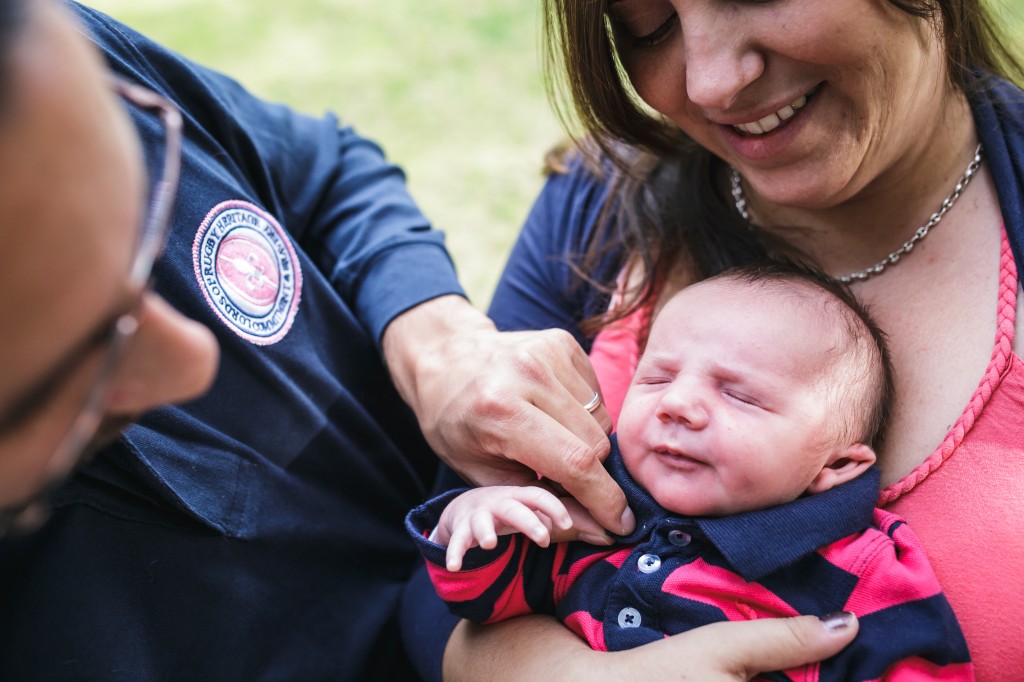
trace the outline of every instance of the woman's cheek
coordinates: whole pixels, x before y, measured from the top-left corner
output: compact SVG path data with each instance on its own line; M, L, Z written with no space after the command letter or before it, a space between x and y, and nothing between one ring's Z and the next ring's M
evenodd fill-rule
M634 55L623 62L633 88L644 102L654 110L674 120L680 112L685 111L687 98L686 93L685 65L681 59L675 59L670 45L654 51L646 51L641 55Z

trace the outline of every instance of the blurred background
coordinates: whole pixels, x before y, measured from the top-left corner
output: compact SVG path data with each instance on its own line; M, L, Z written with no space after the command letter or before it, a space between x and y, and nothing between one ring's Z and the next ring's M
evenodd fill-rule
M540 0L225 0L85 0L89 4L193 59L232 76L258 95L317 116L329 110L381 145L391 160L405 168L412 193L438 229L444 230L462 281L475 305L485 308L520 225L542 183L543 153L565 138L546 101L540 67ZM989 0L1003 15L1019 46L1024 35L1024 0Z

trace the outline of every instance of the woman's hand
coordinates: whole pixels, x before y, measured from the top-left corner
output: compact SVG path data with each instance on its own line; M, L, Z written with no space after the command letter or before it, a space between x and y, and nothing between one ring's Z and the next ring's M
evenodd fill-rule
M395 319L385 331L381 346L398 391L415 412L429 444L447 464L473 485L522 485L537 482L538 475L557 483L580 502L599 524L615 533L629 534L635 522L622 492L601 465L610 448L607 436L612 422L602 404L591 414L583 407L599 388L586 354L569 334L560 330L528 332L498 332L491 321L459 296L445 296L422 304Z
M461 621L453 633L444 656L444 679L452 681L488 679L493 681L546 679L619 682L623 680L691 680L699 682L733 682L749 680L760 673L791 668L823 660L837 653L855 638L859 625L854 614L842 613L820 619L814 616L716 623L630 650L612 653L592 651L583 641L554 619L542 616L519 617L494 625L480 626Z

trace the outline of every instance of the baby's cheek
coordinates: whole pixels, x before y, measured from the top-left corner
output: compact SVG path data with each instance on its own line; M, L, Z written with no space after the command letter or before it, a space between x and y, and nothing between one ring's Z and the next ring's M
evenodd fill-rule
M617 432L618 446L623 464L633 477L636 478L646 454L646 443L638 429L624 428L620 420L620 427Z
M657 418L658 401L651 396L636 392L631 388L623 401L616 428L616 432L619 436L620 447L623 440L635 440L641 436L645 428L652 428L656 426Z

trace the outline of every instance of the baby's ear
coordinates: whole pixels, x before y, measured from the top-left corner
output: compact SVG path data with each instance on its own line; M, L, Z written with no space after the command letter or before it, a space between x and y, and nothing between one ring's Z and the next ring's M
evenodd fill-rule
M810 494L817 494L854 479L869 469L876 462L876 455L871 447L861 442L844 447L838 447L829 457L825 465L812 481L806 492Z

